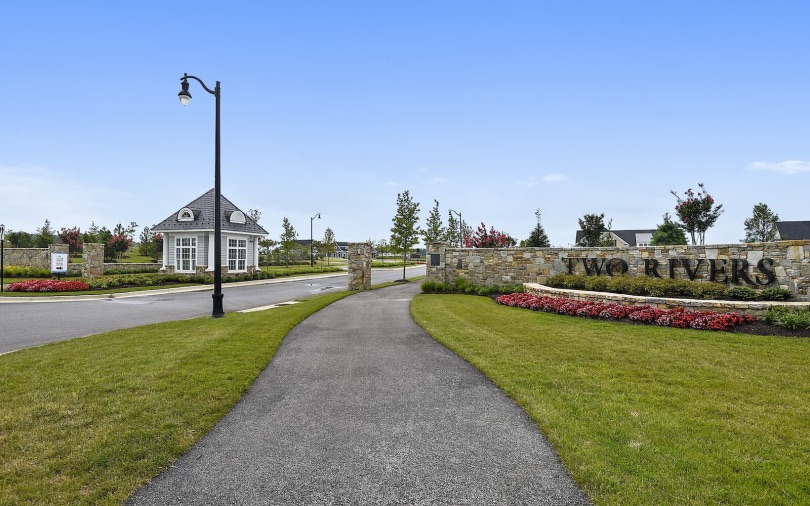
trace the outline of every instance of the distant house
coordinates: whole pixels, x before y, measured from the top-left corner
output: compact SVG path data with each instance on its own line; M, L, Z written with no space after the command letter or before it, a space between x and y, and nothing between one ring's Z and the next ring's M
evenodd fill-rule
M330 253L330 257L335 258L347 258L348 252L348 242L343 242L337 241L335 244L335 252ZM308 250L311 242L308 238L305 240L296 240L295 242ZM316 243L319 241L315 241Z
M613 230L604 233L616 247L640 247L649 246L652 240L652 236L656 229L648 230ZM576 231L576 240L575 244L579 245L585 233L581 230Z
M183 207L152 228L153 232L163 234L163 271L172 271L180 273L213 272L216 262L214 257L215 207L214 189L212 189ZM258 268L259 249L259 241L268 232L222 195L220 205L222 214L220 223L222 240L220 266L227 266L227 272L245 273L252 268Z
M780 221L775 224L777 231L776 240L810 240L810 221Z

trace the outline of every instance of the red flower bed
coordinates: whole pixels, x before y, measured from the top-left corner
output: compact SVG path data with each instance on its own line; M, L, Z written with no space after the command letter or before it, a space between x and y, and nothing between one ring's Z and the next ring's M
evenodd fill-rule
M10 292L58 292L85 291L89 290L89 286L85 283L77 281L45 280L32 280L9 284L6 289Z
M620 320L627 318L631 321L662 326L715 330L726 330L737 325L754 322L753 316L734 312L720 313L712 311L693 311L682 308L668 309L660 309L649 306L628 306L611 303L604 303L563 298L539 296L528 293L515 293L498 297L496 301L500 304L546 312Z

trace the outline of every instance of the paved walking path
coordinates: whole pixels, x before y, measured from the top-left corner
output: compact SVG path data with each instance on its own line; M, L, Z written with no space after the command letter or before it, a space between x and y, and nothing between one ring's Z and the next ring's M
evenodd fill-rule
M245 398L205 437L170 468L127 500L130 505L343 505L370 504L587 505L590 501L577 489L544 438L523 411L475 369L429 337L410 319L409 302L419 289L417 282L353 295L327 307L298 325L284 340L271 364L262 372Z

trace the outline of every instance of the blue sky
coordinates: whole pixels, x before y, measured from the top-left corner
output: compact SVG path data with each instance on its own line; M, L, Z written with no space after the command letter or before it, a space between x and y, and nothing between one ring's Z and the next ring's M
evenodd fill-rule
M258 208L271 238L278 239L285 216L304 239L309 237L308 219L317 212L315 238L330 226L339 240L388 239L398 193L407 189L420 205L423 224L436 198L444 217L454 208L473 226L482 221L523 240L534 226L537 207L553 246L570 245L583 214L604 213L616 229L655 228L676 203L669 190L684 191L702 182L726 211L707 235L707 243L734 243L744 236L743 223L758 202L766 203L784 220L810 220L807 196L810 180L810 39L808 2L605 2L482 2L478 1L338 2L32 2L12 0L3 4L0 24L0 220L8 229L35 231L47 217L55 228L136 222L149 227L213 187L214 98L192 81L192 103L182 108L177 99L183 72L222 84L222 193L243 209Z

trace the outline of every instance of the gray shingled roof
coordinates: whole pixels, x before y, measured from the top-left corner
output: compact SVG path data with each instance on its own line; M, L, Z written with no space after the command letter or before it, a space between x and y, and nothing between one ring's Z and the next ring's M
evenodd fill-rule
M642 229L640 230L611 230L612 233L620 238L630 246L637 246L637 238L639 234L645 235L654 233L656 229ZM579 244L585 233L581 230L577 230L576 235L575 244Z
M780 221L776 223L776 227L779 233L781 240L810 240L810 221Z
M204 194L188 204L179 208L167 218L152 228L152 232L162 232L214 230L214 188ZM245 224L231 223L227 218L235 211L242 211L221 194L220 197L220 205L222 213L221 230L258 235L268 235L267 231L255 222L245 213ZM177 215L182 207L187 207L193 212L195 219L191 221L178 221Z

